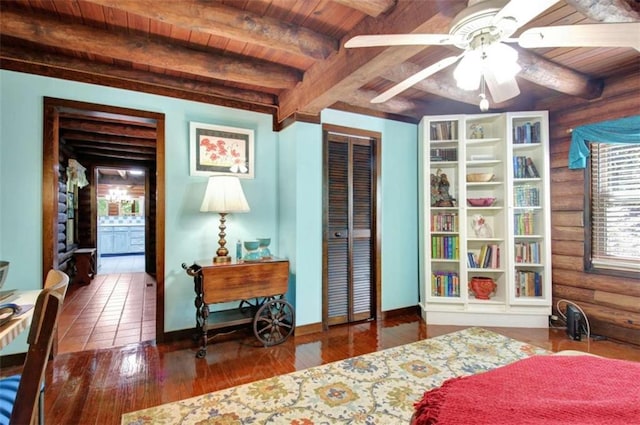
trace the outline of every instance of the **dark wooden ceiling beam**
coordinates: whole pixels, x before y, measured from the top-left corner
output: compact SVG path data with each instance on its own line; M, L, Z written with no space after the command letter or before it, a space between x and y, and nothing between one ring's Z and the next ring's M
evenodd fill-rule
M165 42L123 32L117 33L76 23L63 23L56 19L41 15L5 9L0 15L0 34L53 48L60 47L138 64L221 80L233 81L251 86L256 81L260 81L261 86L279 89L293 88L300 79L300 72L291 68L263 61L254 60L250 61L226 55L191 50Z
M389 113L396 113L404 115L415 115L416 112L427 109L425 103L409 99L398 97L391 99L387 102L375 104L370 103L370 100L379 94L370 90L364 90L360 89L344 95L341 100L341 101L351 105L358 106Z
M117 154L112 152L106 151L107 152L99 151L90 151L89 150L79 153L79 159L82 163L82 160L92 159L98 161L102 161L111 159L131 161L133 163L141 161L148 162L152 162L156 160L156 156L145 155L135 154Z
M113 124L129 125L156 129L156 122L149 120L133 120L128 117L119 116L119 117L96 113L95 111L61 110L59 116L61 117L79 120L84 120L92 122L115 123Z
M394 0L332 0L336 3L339 3L353 9L358 10L372 17L376 17L388 11L395 5L396 1Z
M155 142L148 139L129 137L122 135L117 135L99 134L75 131L71 131L61 128L60 133L62 139L72 141L83 141L103 143L108 143L114 145L135 146L145 148L155 148L156 144Z
M126 179L119 175L103 174L100 171L99 180L99 193L102 185L114 184L119 185L144 185L145 181L145 176L134 176L127 173Z
M152 140L156 140L156 130L151 128L142 127L128 124L121 124L106 122L94 122L81 119L71 118L62 116L59 120L59 126L60 130L71 130L80 131L104 135L125 135L138 138Z
M338 49L337 41L303 27L261 16L213 2L204 3L191 1L187 2L175 2L151 0L135 0L131 1L113 0L92 0L88 2L120 10L193 31L231 39L268 48L282 51L316 60L325 58ZM376 0L376 2L387 2L390 0Z
M638 1L633 2L622 0L564 0L570 5L574 7L577 11L591 19L598 22L631 22L640 20L640 14L637 9L638 7ZM635 3L636 10L630 5Z
M273 105L266 105L240 100L236 97L242 97L242 92L238 91L238 96L229 98L219 95L208 94L204 92L167 87L162 85L148 84L145 80L135 81L103 74L99 75L78 70L37 63L27 62L6 57L1 54L7 46L3 45L0 51L0 68L13 71L38 75L47 77L87 83L133 91L141 92L168 97L223 106L236 109L264 113L274 116L274 129L278 127L275 122L276 111L275 100ZM0 38L0 45L2 45L2 38Z
M306 72L303 81L297 84L295 88L283 92L279 97L278 121L280 121L297 112L317 114L323 109L335 103L356 90L385 71L390 63L404 62L425 48L423 45L403 47L346 49L342 47L339 52L325 60L317 63ZM383 20L367 18L345 37L344 40L360 34L435 32L447 32L452 18L460 11L466 7L466 1L430 2L400 1Z
M102 84L145 91L157 94L162 94L166 91L171 90L174 97L180 97L193 100L202 101L207 97L214 97L219 98L218 102L207 101L211 103L240 102L245 102L255 105L264 105L272 108L276 104L274 95L246 89L238 90L220 85L136 70L125 69L110 65L97 62L90 62L75 58L17 47L9 45L4 39L0 37L0 55L2 68L28 72L32 72L39 67L47 67L47 75L62 78L73 70L74 75L85 74L86 78L74 78L81 81L90 82L96 80ZM109 84L109 80L118 79L120 84ZM247 105L239 109L248 109Z
M598 79L593 79L588 76L547 60L522 48L515 47L518 51L518 63L522 68L517 77L523 78L535 84L540 85L561 93L586 99L594 99L601 96L604 84L602 80Z
M79 142L75 142L71 143L67 143L67 146L71 146L74 150L78 152L95 151L103 151L124 153L145 154L151 157L154 157L156 152L155 148L130 147L126 147L122 145L106 144L87 143Z
M478 113L477 101L473 106L465 103L458 102L445 98L433 101L420 101L398 97L393 98L385 102L377 104L373 104L369 101L379 93L369 90L357 90L345 96L342 102L359 107L371 109L388 113L409 116L419 117L430 114L429 111L445 109L451 111L450 113Z

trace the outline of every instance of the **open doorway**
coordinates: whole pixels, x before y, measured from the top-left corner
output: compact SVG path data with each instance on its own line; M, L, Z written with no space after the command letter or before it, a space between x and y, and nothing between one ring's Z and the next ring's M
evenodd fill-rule
M145 186L146 178L146 171L140 167L125 168L97 167L95 171L97 184L96 195L97 215L96 219L97 227L97 274L145 272L145 247L146 209L147 203Z
M43 273L52 268L66 270L74 274L73 262L74 248L98 248L98 235L97 168L108 168L119 170L144 170L144 202L139 207L145 212L143 256L145 265L143 272L127 274L142 277L143 304L132 302L131 292L121 293L127 285L111 285L113 290L107 294L100 292L99 274L87 285L72 284L65 300L65 311L80 310L73 306L71 289L77 288L84 292L93 291L105 300L105 307L94 311L100 313L96 319L100 325L105 325L112 308L122 301L122 310L111 319L118 322L114 341L116 345L128 343L126 329L120 329L121 319L130 312L143 312L140 321L148 322L142 340L154 339L161 343L164 338L164 195L165 185L164 132L165 118L163 114L125 108L44 97L43 179L43 249L42 253ZM62 226L70 216L62 197L63 191L67 193L66 172L71 158L81 164L86 171L86 185L74 195L74 236L78 238L76 244L59 243L61 231L68 231L67 226ZM84 334L79 349L90 349L87 339L98 335L97 329L91 329L91 334ZM86 302L78 297L83 315L91 315Z

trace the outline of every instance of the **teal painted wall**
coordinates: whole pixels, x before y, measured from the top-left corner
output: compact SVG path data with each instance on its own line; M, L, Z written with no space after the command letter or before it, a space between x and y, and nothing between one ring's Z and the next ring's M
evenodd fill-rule
M322 318L322 129L320 125L304 123L295 123L280 133L280 166L279 170L280 186L280 240L283 253L290 259L292 275L296 283L292 296L295 301L296 325L299 326L321 322Z
M6 286L22 289L35 289L41 287L42 265L41 253L42 227L41 207L42 175L42 126L43 96L53 97L153 111L166 114L166 152L165 331L171 331L194 327L193 282L181 268L181 264L212 257L216 251L219 216L198 212L208 178L189 175L189 156L188 141L190 121L253 129L255 133L256 165L254 180L241 180L251 211L244 214L229 215L227 221L227 240L235 247L234 241L266 236L274 237L271 247L274 253L278 253L277 231L278 227L276 186L277 156L277 133L272 131L272 117L268 115L111 88L6 71L0 71L1 104L3 112L1 119L0 157L2 174L0 182L0 198L2 202L2 212L0 224L0 251L5 259L11 262L11 268ZM13 343L2 352L9 354L14 347Z
M380 132L382 136L381 169L382 187L381 192L382 236L382 310L386 311L418 304L418 228L417 125L380 119L362 115L325 109L322 113L322 122L354 128Z
M297 123L279 133L272 132L272 116L264 114L105 87L1 70L0 77L0 256L12 263L6 288L33 289L41 287L41 256L42 224L41 209L43 96L146 110L166 114L165 328L166 332L194 327L192 280L181 269L181 263L212 257L216 249L218 216L198 212L206 184L206 177L189 176L188 126L190 121L253 129L255 133L256 164L255 179L241 179L251 212L242 214L229 215L227 221L227 240L234 250L235 241L272 236L272 253L292 259L292 291L299 325L319 322L321 317L321 241L322 136L320 124ZM376 131L383 133L382 175L383 311L417 304L417 126L335 111L324 111L322 117L324 122ZM26 350L23 340L3 349L3 355Z

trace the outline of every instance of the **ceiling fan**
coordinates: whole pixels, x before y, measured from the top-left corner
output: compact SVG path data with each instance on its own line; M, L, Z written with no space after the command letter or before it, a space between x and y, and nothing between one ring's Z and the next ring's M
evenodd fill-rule
M481 90L480 110L486 111L489 107L485 92L485 83L495 103L499 103L517 96L520 92L515 76L521 70L517 63L518 52L506 43L517 43L522 47L632 47L640 51L640 37L634 37L640 30L640 23L636 22L569 25L531 28L525 31L517 38L510 38L518 29L560 0L469 0L468 7L459 13L453 20L448 34L403 34L354 36L344 44L346 48L390 46L427 45L455 46L463 50L461 54L444 58L392 87L371 100L372 103L382 103L437 72L460 61L453 73L459 87L466 90Z

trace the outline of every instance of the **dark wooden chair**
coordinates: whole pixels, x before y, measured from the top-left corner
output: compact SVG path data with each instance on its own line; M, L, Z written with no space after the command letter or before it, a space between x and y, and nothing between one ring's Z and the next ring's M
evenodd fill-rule
M69 280L68 276L64 273L53 269L48 274L44 289L39 294L35 305L27 342L29 345L22 374L0 379L0 424L32 424L37 423L44 424L44 379L46 367L52 345L58 319L61 311ZM40 414L35 414L38 409Z

